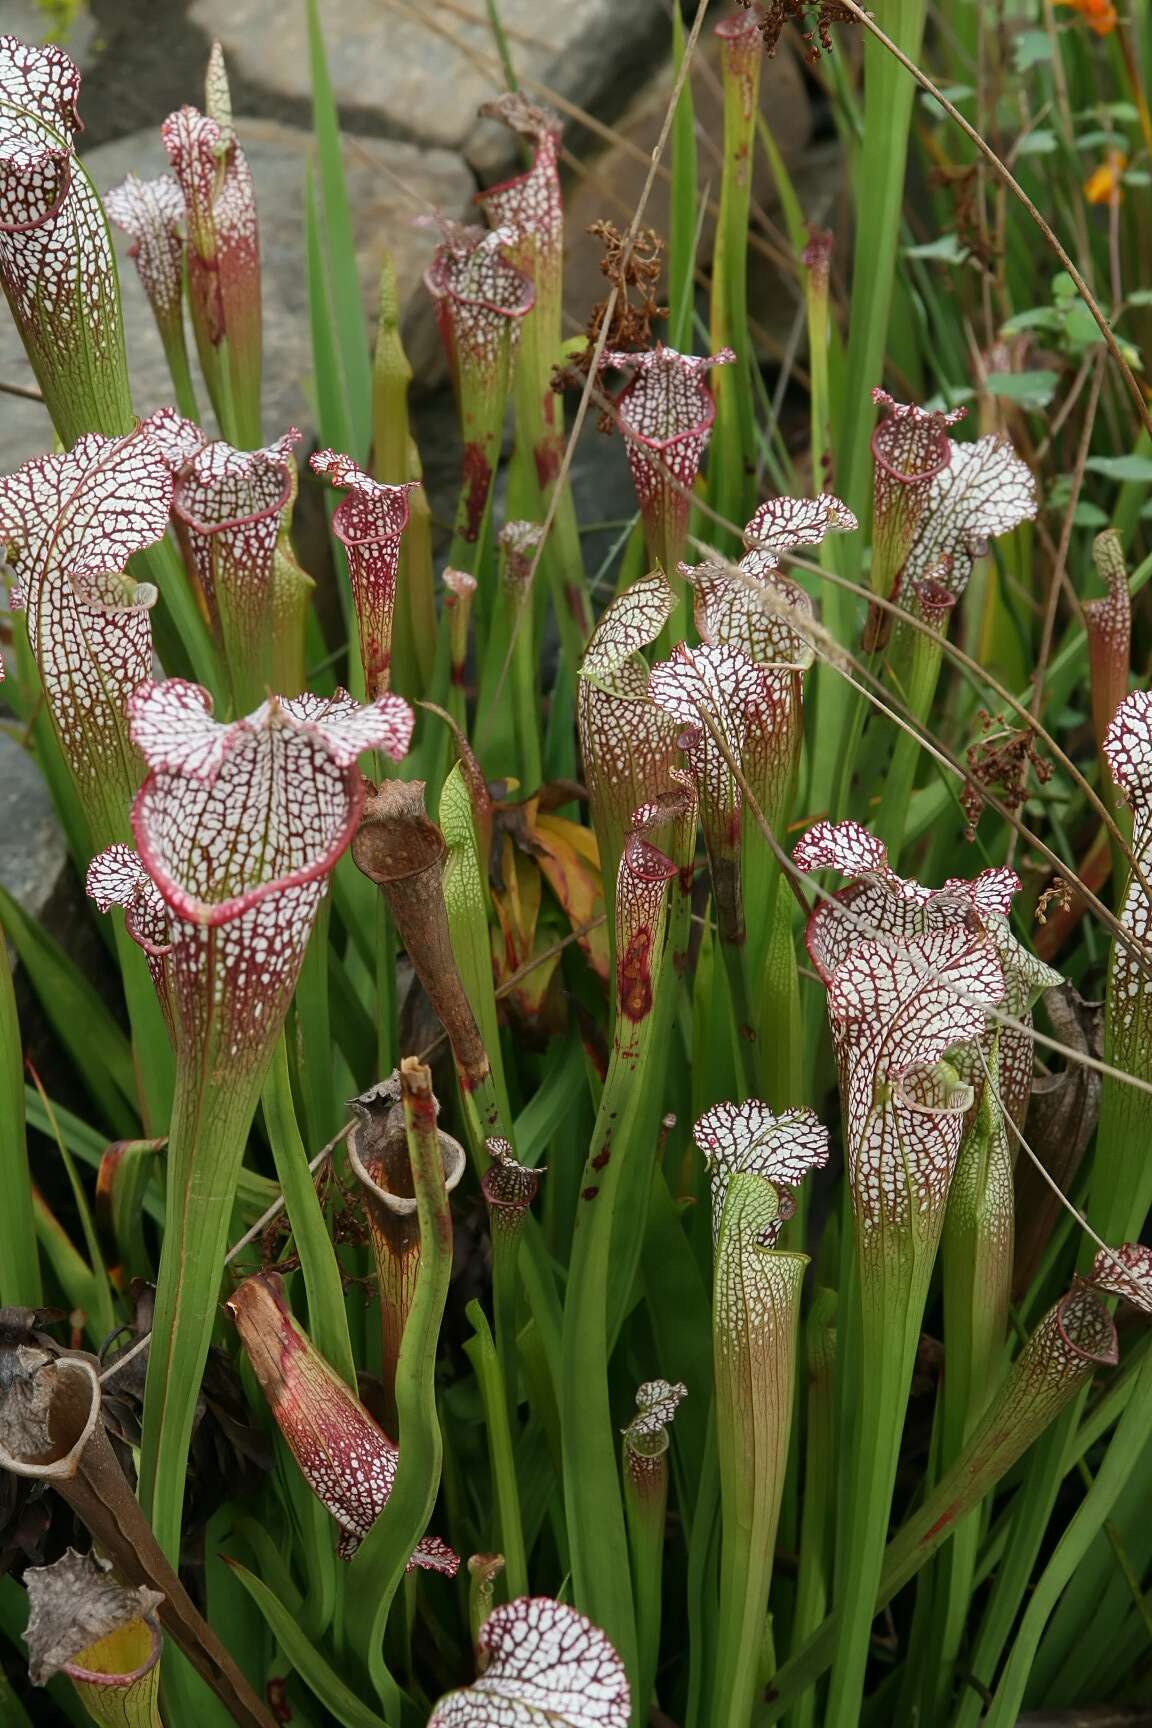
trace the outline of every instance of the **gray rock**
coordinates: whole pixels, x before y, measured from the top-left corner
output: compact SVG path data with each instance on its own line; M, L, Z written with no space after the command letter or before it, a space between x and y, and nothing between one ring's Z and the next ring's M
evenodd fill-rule
M15 35L23 42L42 43L50 39L63 48L83 72L93 63L99 51L99 33L97 25L83 0L67 23L60 28L49 9L35 0L5 0L0 13L0 33Z
M343 107L376 117L395 135L450 148L462 148L474 132L477 107L505 86L483 0L325 0L321 10L335 100ZM670 29L666 0L513 0L500 0L500 14L517 77L530 90L544 85L597 112L637 84L652 53L667 41ZM286 7L277 0L193 0L189 20L222 43L229 62L247 79L283 97L306 98L310 91L306 18L303 4ZM480 149L493 171L513 158L507 139L492 134Z
M434 235L412 225L412 216L437 208L455 218L465 214L474 189L474 177L458 155L390 140L350 136L345 139L345 162L366 316L374 329L380 265L386 248L395 259L401 304L408 307L404 333L417 371L438 353L430 309L420 279L434 244ZM262 232L264 336L264 426L268 437L295 423L307 431L313 426L311 345L304 235L305 185L310 138L299 130L269 121L240 119L236 124L253 171ZM161 345L123 235L114 235L120 260L126 336L135 407L142 415L172 400L172 393ZM105 191L132 170L147 178L167 169L167 158L157 133L148 130L101 146L83 155L98 190ZM51 431L42 406L6 395L0 421L0 473L50 446ZM34 380L7 310L0 305L0 381L34 387Z
M45 782L35 761L8 731L0 729L0 882L31 917L43 917L67 863L67 849Z

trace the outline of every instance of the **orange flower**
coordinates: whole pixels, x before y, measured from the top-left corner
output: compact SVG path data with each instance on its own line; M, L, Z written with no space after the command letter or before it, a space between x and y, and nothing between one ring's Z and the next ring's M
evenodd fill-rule
M1057 4L1069 7L1076 11L1096 34L1104 36L1114 31L1118 22L1118 14L1112 0L1057 0Z
M1098 166L1084 183L1083 191L1086 202L1092 205L1109 205L1122 199L1121 177L1127 164L1127 156L1119 150L1111 150L1108 154L1106 161Z

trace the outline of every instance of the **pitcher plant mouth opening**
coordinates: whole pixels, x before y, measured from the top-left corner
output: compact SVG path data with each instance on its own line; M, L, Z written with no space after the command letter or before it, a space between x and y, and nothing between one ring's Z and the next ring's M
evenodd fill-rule
M208 928L227 924L269 897L323 878L350 843L358 825L365 794L355 757L369 745L370 733L356 733L356 706L342 693L318 704L272 698L253 714L226 727L212 720L210 695L197 687L170 680L164 685L142 685L131 702L133 736L151 768L132 808L133 829L145 868L176 915ZM326 757L324 798L333 803L301 845L304 856L292 868L268 865L268 878L229 893L226 870L212 901L198 895L189 872L186 834L212 819L215 807L238 796L253 771L272 772L265 758L276 758L274 769L288 787L294 772L317 753L317 745ZM399 698L384 698L389 710L378 729L388 748L403 754L411 728L411 712Z
M197 474L195 457L190 470L184 470L177 480L172 507L178 519L193 532L210 537L278 516L294 494L294 481L285 459L291 446L300 440L301 434L292 427L278 446L251 455L267 459L265 471L275 477L276 490L252 501L251 508L239 510L234 514L209 515L203 508L213 500L213 481L222 482L223 476L213 475L202 477ZM203 494L198 506L192 496L196 492ZM207 443L205 451L210 459L213 446ZM196 514L198 508L205 513Z
M963 407L946 412L925 410L915 404L902 404L879 388L873 391L873 400L883 411L871 438L871 451L878 470L899 484L914 485L931 480L949 465L953 446L947 436L947 428L963 419L968 411Z

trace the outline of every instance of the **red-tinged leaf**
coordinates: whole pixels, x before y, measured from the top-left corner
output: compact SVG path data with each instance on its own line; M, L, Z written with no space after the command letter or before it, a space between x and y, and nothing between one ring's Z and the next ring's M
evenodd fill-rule
M874 591L888 598L898 591L900 574L926 512L934 479L948 466L954 448L946 429L964 417L966 409L960 408L947 413L898 403L882 389L873 390L873 401L885 411L872 436L874 464L874 537L871 582ZM886 621L870 621L870 645L879 645L887 635Z
M525 172L482 190L475 197L494 227L507 226L532 244L534 263L545 253L553 270L563 265L559 254L563 239L561 194L557 164L564 124L557 115L533 104L520 92L509 91L479 109L483 116L499 119L533 146L533 161Z
M524 347L518 362L517 417L521 432L531 440L531 454L541 494L546 497L555 482L563 461L564 429L562 401L552 388L552 371L561 358L564 247L562 198L558 168L562 124L557 117L528 101L522 93L509 91L481 107L481 114L499 119L532 145L532 161L527 171L477 193L476 198L493 229L505 234L504 255L532 284L535 303L523 326ZM582 591L579 596L581 618L588 605ZM588 634L585 622L579 634Z
M137 853L126 845L116 844L93 857L86 874L85 889L101 912L106 914L114 904L125 909L125 929L146 955L149 970L170 1037L176 1037L167 960L175 938L171 913L155 884L144 869Z
M471 545L479 538L492 482L520 323L536 303L532 281L505 257L506 249L515 243L515 232L501 227L491 232L438 220L442 240L423 279L433 299L437 323L454 379L464 447L462 469L463 487L456 524L458 537Z
M642 1507L662 1528L666 1503L668 1476L669 1427L680 1404L687 1395L687 1385L659 1379L641 1383L636 1392L636 1414L623 1429L623 1463L630 1495L634 1498L637 1510Z
M411 732L412 712L400 698L387 697L363 709L340 691L332 698L272 699L251 715L225 726L212 720L208 693L179 679L140 686L130 705L133 738L151 769L133 810L133 827L147 868L176 914L198 924L219 925L286 887L313 885L333 864L356 828L362 792L355 759L368 748L383 749L397 761L404 755Z
M1071 1290L1060 1301L1053 1312L1056 1319L1056 1337L1051 1341L1045 1366L1047 1376L1052 1379L1077 1375L1082 1378L1085 1363L1115 1366L1118 1359L1118 1345L1116 1329L1108 1310L1085 1281L1075 1280Z
M669 855L691 880L698 810L695 791L690 774L682 769L674 768L669 773L669 784L633 812L631 826Z
M750 1099L738 1105L726 1100L712 1107L696 1123L692 1136L706 1157L711 1181L714 1240L717 1238L730 1178L736 1174L752 1174L764 1177L778 1188L798 1184L810 1171L826 1166L829 1154L829 1134L810 1110L787 1110L775 1116L761 1100ZM781 1214L771 1241L764 1245L772 1246L785 1219Z
M606 923L602 923L591 929L584 928L605 914L603 888L594 836L578 824L550 814L537 816L532 831L539 868L567 916L573 930L586 930L577 940L597 975L607 980L609 973L609 948Z
M924 484L948 465L952 454L951 442L947 437L947 429L964 418L968 410L962 407L949 411L927 410L915 404L900 404L883 389L873 389L873 402L884 411L873 434L872 450L877 470L877 487L885 490L885 496L899 497L899 491L891 493L889 488Z
M398 1450L343 1381L322 1358L289 1309L276 1273L260 1273L241 1282L227 1304L273 1416L306 1482L344 1532L337 1551L348 1560L383 1510L395 1482ZM456 1575L459 1558L438 1538L426 1536L416 1548L408 1565Z
M802 675L814 658L811 627L813 611L810 599L797 584L777 572L778 555L792 545L819 540L829 527L855 527L855 521L837 499L811 501L780 499L763 506L745 530L746 540L759 533L765 545L746 552L737 567L717 562L679 568L693 587L695 621L703 643L737 650L760 669L760 694L746 716L742 769L764 814L773 826L780 818L802 739Z
M855 942L834 971L828 987L828 1004L841 1079L849 1177L857 1216L865 1229L907 1224L912 1214L939 1215L946 1197L973 1093L942 1058L956 1047L979 1037L985 1029L987 1008L999 1006L1005 993L1003 972L992 939L959 925L927 932L901 945L866 939Z
M619 862L616 887L616 957L618 1014L634 1028L646 1020L653 1004L652 972L655 940L662 930L664 901L668 883L677 876L677 865L636 831L629 835Z
M1106 1248L1098 1252L1093 1263L1090 1281L1098 1289L1119 1296L1145 1313L1152 1315L1152 1247L1139 1243L1129 1242L1116 1249Z
M511 1007L531 1024L542 1014L560 956L536 966L508 989L509 983L535 956L538 950L552 945L551 940L541 940L538 925L542 893L541 875L533 858L522 854L508 833L501 837L499 856L499 882L492 885L492 897L500 928L492 930L492 948L495 978L506 991Z
M677 758L677 723L654 704L648 689L649 669L640 651L654 643L675 609L675 598L663 574L646 575L608 605L594 629L579 671L578 724L585 779L606 882L612 878L634 809L655 797L666 785Z
M1135 814L1137 827L1146 842L1149 828L1148 806L1152 796L1152 693L1138 690L1127 697L1114 716L1105 739L1104 750L1116 782L1123 790Z
M498 543L503 554L503 584L511 604L517 612L523 607L529 597L535 557L543 540L543 525L521 520L505 522L498 536Z
M954 604L965 590L975 559L987 552L990 540L1035 517L1037 509L1036 483L1031 471L1005 439L992 435L969 444L949 441L950 459L929 480L915 535L906 556L894 598L931 580L941 585Z
M518 320L527 314L534 302L532 286L524 274L508 261L504 252L515 237L511 231L500 229L490 232L474 227L440 221L442 240L424 277L433 299L442 336L453 368L474 371L478 377L490 375L498 365L502 345L514 338Z
M667 573L675 569L683 550L690 510L690 496L706 450L717 410L706 376L715 365L731 363L736 358L729 348L708 356L686 356L659 343L653 350L636 354L605 351L600 364L605 368L628 371L633 375L613 400L619 426L625 439L631 473L651 553Z
M243 425L259 428L261 345L261 309L259 233L251 171L232 127L226 75L218 43L213 45L207 76L208 115L186 105L163 122L161 134L184 199L187 244L186 253L190 305L197 342L219 419L224 398L214 362L220 343L227 337L231 395Z
M53 722L95 837L106 843L124 831L124 814L141 778L140 761L129 737L126 705L132 690L151 673L152 649L148 612L156 593L123 573L128 558L162 538L167 521L173 487L167 469L147 437L137 434L116 440L88 434L68 454L39 457L0 481L0 542L8 542L17 585L12 600L26 610L29 639Z
M210 604L219 611L229 591L233 610L258 612L271 579L272 560L283 519L295 496L296 478L292 452L302 435L294 427L273 445L253 452L239 451L220 439L202 445L180 466L173 502L174 512L186 531L201 585Z
M1113 717L1127 693L1131 658L1131 602L1122 539L1113 529L1096 536L1093 547L1093 558L1098 571L1107 583L1108 591L1105 597L1084 602L1083 611L1089 651L1093 719L1097 742L1102 745Z
M22 43L12 35L0 36L0 100L3 104L5 128L14 127L21 120L28 124L27 136L6 141L5 169L11 164L23 178L3 181L0 221L6 231L39 224L57 212L70 191L72 137L81 127L77 106L80 86L79 69L57 46L38 47Z
M510 259L534 284L537 304L551 304L561 291L563 264L563 214L558 162L562 123L557 116L529 102L521 92L508 92L480 108L481 115L500 119L534 147L531 165L525 172L482 190L475 196L494 230L503 228L509 236L506 247Z
M629 1728L631 1700L625 1667L604 1633L576 1610L547 1598L522 1597L496 1609L483 1624L478 1639L478 1665L483 1670L471 1685L444 1696L435 1707L427 1728L550 1728Z
M173 475L182 470L210 440L203 430L192 421L184 417L174 407L164 407L152 413L142 423L142 429L160 453Z
M104 207L110 219L130 237L129 256L134 260L144 291L162 330L179 321L182 311L183 279L183 239L180 231L185 209L183 193L171 174L144 181L130 173L124 181L104 194Z
M1113 943L1108 985L1108 1016L1105 1047L1111 1061L1129 1071L1146 1074L1152 1061L1152 1024L1149 1019L1152 1002L1143 952L1152 934L1152 908L1144 884L1152 867L1152 692L1138 691L1127 696L1118 706L1105 735L1102 749L1114 781L1133 810L1132 852L1139 868L1131 871L1120 910L1120 920L1131 941Z
M392 634L401 540L409 518L408 494L419 482L391 485L379 483L365 474L351 458L331 450L322 450L309 458L312 470L348 492L332 516L332 529L346 549L366 687L371 696L387 691L390 675Z
M767 46L772 45L767 34L769 16L757 5L721 18L714 27L714 34L721 43L722 63L726 77L735 80L741 92L745 123L750 122L754 110L758 88L759 63Z
M887 870L887 847L860 823L850 819L839 823L822 820L814 823L794 849L794 861L801 870L833 869L845 875Z
M780 666L801 671L811 665L814 655L810 627L813 616L812 602L798 585L776 573L773 561L763 554L756 552L746 554L737 567L712 562L694 566L680 565L681 573L694 589L694 621L705 645L734 647L760 666Z
M97 429L116 434L128 432L131 416L115 260L100 202L71 146L81 124L76 109L80 80L76 66L58 47L31 47L8 35L0 36L0 282L61 439L71 444L81 433Z
M442 579L449 592L445 604L470 602L478 587L478 581L471 573L446 566L442 574Z
M243 703L272 689L298 688L305 607L313 584L297 564L288 539L288 527L297 481L292 449L302 436L294 427L268 448L241 452L222 440L196 444L197 429L167 412L144 423L150 435L167 454L174 467L173 513L195 579L226 654L237 698Z

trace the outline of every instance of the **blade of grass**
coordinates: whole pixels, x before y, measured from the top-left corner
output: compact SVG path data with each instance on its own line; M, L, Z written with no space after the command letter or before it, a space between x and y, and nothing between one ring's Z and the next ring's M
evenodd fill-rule
M464 1349L472 1365L480 1390L487 1435L499 1540L498 1551L504 1555L509 1599L528 1594L528 1578L516 1468L508 1416L504 1377L487 1317L478 1301L474 1300L467 1305L466 1314L475 1335L464 1343Z
M294 1613L288 1609L263 1581L235 1560L228 1562L234 1574L258 1606L275 1638L296 1671L320 1703L345 1728L391 1728L391 1724L364 1703L301 1631Z
M85 1086L117 1137L133 1138L138 1126L133 1108L136 1097L136 1082L130 1046L97 993L58 943L24 913L16 901L0 885L0 923L15 948L39 1002L63 1049L67 1052Z
M668 263L669 299L669 346L683 353L691 341L695 303L696 209L698 170L692 83L686 77L677 103L671 138L672 145L671 166L672 181L669 220ZM685 30L680 7L672 8L674 70L679 71L685 52Z
M59 1133L50 1104L40 1084L38 1076L33 1069L33 1080L48 1118L59 1155L64 1165L74 1206L79 1220L85 1246L91 1290L86 1308L90 1336L98 1346L111 1332L114 1325L114 1312L108 1275L88 1199L71 1155Z
M32 1190L26 1142L22 1045L6 937L0 930L0 1188L6 1199L0 1214L0 1305L40 1306L41 1288L33 1221Z
M1146 1447L1149 1425L1152 1420L1152 1359L1143 1362L1128 1404L1116 1428L1096 1476L1033 1591L1006 1666L985 1720L988 1728L1010 1728L1016 1721L1040 1639L1047 1623L1073 1573L1107 1519L1130 1474Z
M345 1625L349 1644L367 1671L386 1713L395 1718L397 1691L383 1657L383 1633L409 1558L426 1529L436 1500L441 1470L442 1440L435 1394L436 1347L451 1273L452 1225L438 1138L430 1072L413 1058L401 1063L400 1076L412 1175L420 1225L421 1257L397 1369L395 1392L398 1420L398 1457L394 1483L384 1510L353 1558L349 1568Z
M319 1352L352 1389L356 1389L356 1368L350 1343L341 1271L299 1131L292 1095L285 1037L282 1033L274 1049L262 1095L265 1124L300 1264L308 1301L308 1328Z
M314 136L320 196L316 212L323 241L320 264L325 274L335 340L335 368L330 379L339 389L351 442L338 446L362 463L367 455L372 423L372 368L359 285L356 253L348 201L340 139L340 127L331 87L318 0L307 0L307 19Z

